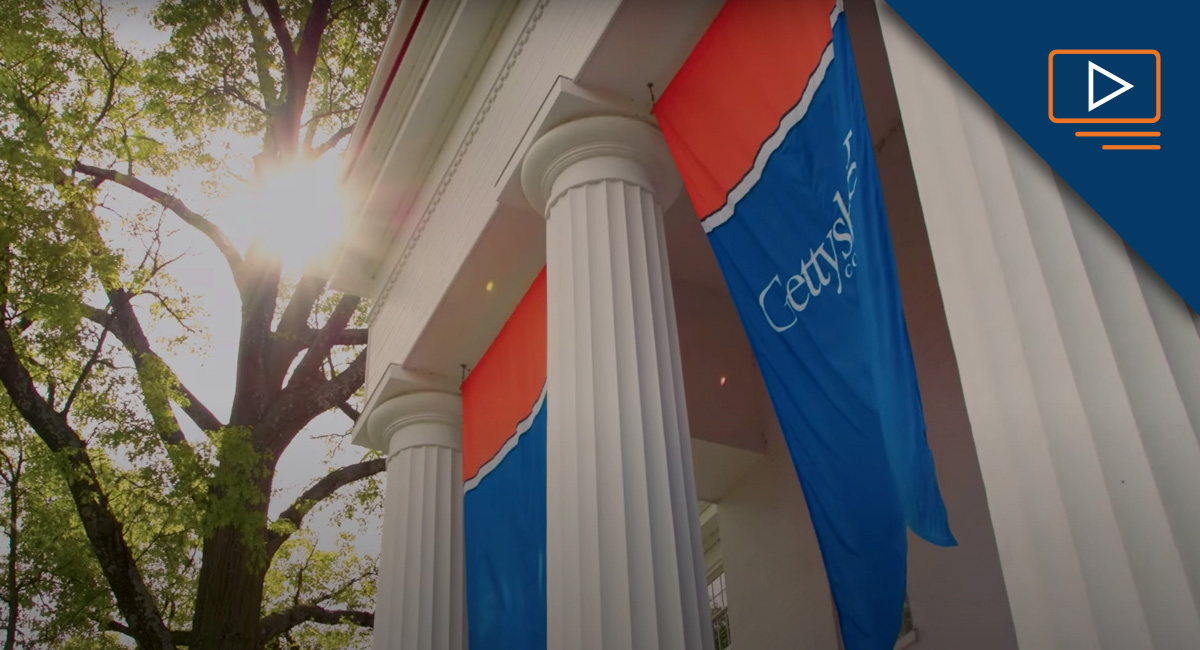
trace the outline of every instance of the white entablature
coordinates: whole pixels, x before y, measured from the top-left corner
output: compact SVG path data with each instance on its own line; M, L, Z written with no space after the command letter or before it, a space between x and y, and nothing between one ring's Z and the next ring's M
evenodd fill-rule
M334 275L334 284L373 299L372 322L387 321L386 331L373 327L366 386L372 393L391 362L457 379L461 364L474 364L544 262L544 227L513 184L524 152L539 133L573 116L612 110L650 120L651 84L662 89L716 12L720 2L672 0L649 3L596 0L581 2L465 0L443 3L430 0L369 135L355 133L350 150L363 145L361 159L349 168L348 188L363 198L350 217L352 235ZM412 26L404 21L421 2L403 2L359 125L369 120L371 102L390 73L388 54L397 52ZM439 342L426 345L422 334L437 330ZM482 297L477 289L493 281L494 291ZM572 79L588 90L563 91ZM410 64L407 58L415 52L426 53ZM594 99L604 95L604 109Z

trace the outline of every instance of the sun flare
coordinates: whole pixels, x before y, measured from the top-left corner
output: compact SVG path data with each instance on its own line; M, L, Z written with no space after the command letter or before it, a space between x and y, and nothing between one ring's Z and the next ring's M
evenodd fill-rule
M229 224L230 235L243 250L253 246L267 251L279 258L286 272L293 273L321 268L329 263L342 234L345 195L339 181L340 175L336 157L330 156L315 161L297 163L273 170L257 182L234 191L220 202L219 210Z

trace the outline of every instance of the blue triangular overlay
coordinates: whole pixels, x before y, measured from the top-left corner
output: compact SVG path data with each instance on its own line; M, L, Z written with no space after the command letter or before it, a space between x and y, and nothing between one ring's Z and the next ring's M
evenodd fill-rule
M1200 310L1200 123L1200 52L1192 32L1200 21L1200 3L1184 0L1148 5L1107 0L973 0L886 0L899 16L1125 240L1194 310ZM1161 60L1161 112L1154 123L1057 123L1050 120L1049 55L1056 50L1156 50ZM1060 117L1116 118L1153 116L1154 79L1137 71L1138 63L1108 55L1063 55L1052 109ZM1160 131L1158 151L1104 151L1098 138L1076 138L1076 131L1138 131ZM1135 88L1089 111L1087 79L1088 60L1135 84ZM1096 72L1094 94L1099 100L1121 86Z

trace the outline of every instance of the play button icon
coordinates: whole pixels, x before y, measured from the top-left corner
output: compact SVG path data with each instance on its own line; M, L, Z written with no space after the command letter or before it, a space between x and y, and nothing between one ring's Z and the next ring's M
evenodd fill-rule
M1156 50L1128 50L1095 49L1091 50L1052 50L1049 56L1049 119L1056 123L1155 123L1161 116L1161 57Z
M1132 89L1134 85L1116 75L1093 62L1089 59L1088 64L1088 110L1089 112ZM1097 71L1120 85L1121 87L1098 100L1095 99L1095 80Z

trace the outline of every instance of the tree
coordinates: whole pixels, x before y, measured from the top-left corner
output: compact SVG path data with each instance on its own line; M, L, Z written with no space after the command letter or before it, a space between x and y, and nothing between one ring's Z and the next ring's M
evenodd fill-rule
M279 260L260 245L241 250L221 227L222 217L194 210L171 188L155 183L184 169L203 170L213 185L227 184L237 173L217 134L254 135L262 144L251 169L253 178L338 150L351 132L394 10L386 0L161 0L151 15L171 39L153 53L143 54L114 36L113 9L102 0L8 0L0 18L0 373L9 414L0 469L9 514L0 517L9 549L0 568L8 645L15 648L24 634L61 647L114 647L114 634L132 639L140 649L242 649L342 646L372 624L373 560L356 556L348 545L336 553L317 550L303 523L314 506L356 487L369 496L385 461L371 456L321 477L274 521L268 521L278 459L316 416L337 408L350 415L364 380L366 335L360 298L333 293L319 274L285 275ZM222 259L241 303L233 404L226 418L217 415L167 366L160 345L189 345L199 335L191 295L171 275L171 241L197 232ZM71 567L60 566L64 553L83 548ZM48 533L53 517L63 518L58 538ZM166 338L154 334L169 326L178 333ZM32 499L56 506L32 508Z

